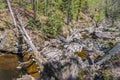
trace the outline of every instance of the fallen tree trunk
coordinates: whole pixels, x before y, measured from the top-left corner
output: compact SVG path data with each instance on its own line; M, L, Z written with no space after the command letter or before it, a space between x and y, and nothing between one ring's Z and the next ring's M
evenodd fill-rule
M44 58L43 58L41 54L39 54L39 53L34 44L33 44L31 39L27 33L27 31L26 31L22 22L23 21L21 21L19 16L17 16L18 21L19 23L18 27L23 36L23 37L26 42L34 52L35 58L40 61L40 63L46 62ZM39 55L41 56L38 56Z
M33 53L37 61L38 61L40 67L41 66L42 67L43 62L45 62L45 60L40 53L40 55L34 44L32 42L31 38L29 37L29 35L27 34L27 31L25 30L24 26L19 16L18 13L16 13L18 15L14 16L14 14L10 4L11 5L9 0L6 0L7 2L10 13L11 14L13 21L15 27L17 27L19 30L23 37L26 42L30 47L33 50L34 53ZM39 55L39 56L38 56Z
M120 52L120 43L117 44L109 51L107 55L103 57L100 61L97 62L97 64L101 65L102 64L108 60L113 56L119 52Z

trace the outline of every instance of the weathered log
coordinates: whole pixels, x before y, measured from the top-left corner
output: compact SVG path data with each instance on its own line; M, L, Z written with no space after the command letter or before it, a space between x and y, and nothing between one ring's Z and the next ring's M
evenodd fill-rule
M15 27L16 25L17 27L17 24L13 11L11 7L10 1L8 0L6 0L7 2L8 7L13 21Z
M8 5L9 10L13 20L14 26L18 28L20 31L23 37L26 42L34 52L34 55L38 62L41 67L43 67L41 65L44 61L45 63L45 59L42 57L41 53L40 55L36 48L34 44L33 44L31 39L27 33L27 31L26 31L22 22L20 19L19 15L17 14L15 18L13 11L11 7L10 1L8 0L6 0ZM17 23L18 20L18 25ZM17 21L16 19L17 17ZM38 57L38 55L39 55L39 56Z
M23 36L23 37L26 42L34 52L34 55L37 60L41 62L40 63L46 62L44 58L42 56L38 51L33 43L31 39L27 33L27 31L26 31L22 22L23 21L21 21L19 16L17 16L18 21L19 23L18 27ZM38 56L39 55L41 56Z
M117 44L109 51L107 55L103 57L100 61L97 62L97 64L103 64L105 61L109 60L109 59L120 51L120 43Z
M118 35L118 34L110 32L95 32L95 34L98 38L109 39L113 39L116 38L114 37Z

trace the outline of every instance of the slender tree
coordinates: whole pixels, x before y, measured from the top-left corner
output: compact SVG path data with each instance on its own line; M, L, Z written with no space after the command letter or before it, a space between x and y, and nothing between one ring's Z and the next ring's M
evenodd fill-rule
M32 0L33 7L34 13L34 18L36 21L38 10L38 0Z
M108 2L109 1L105 0L105 17L107 20L108 16Z
M71 21L71 0L68 0L68 4L67 11L67 23L68 25Z
M79 17L79 14L81 10L81 1L83 0L79 0L78 5L78 11L76 20L78 21Z
M48 11L49 1L47 0L45 0L45 8L44 6L45 10L45 16L48 16Z

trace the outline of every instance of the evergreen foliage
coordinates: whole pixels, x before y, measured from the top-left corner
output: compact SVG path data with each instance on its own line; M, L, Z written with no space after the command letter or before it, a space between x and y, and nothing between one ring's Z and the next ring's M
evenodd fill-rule
M78 21L90 22L92 23L93 21L95 25L96 23L96 27L98 23L106 19L106 21L111 20L114 25L114 21L120 19L120 0L87 0L21 0L15 1L17 0L12 0L13 2L17 2L20 6L28 10L33 10L33 12L34 18L30 18L28 22L29 22L29 26L37 28L47 34L54 36L58 34L59 32L60 27L61 27L65 24L70 25L74 23L72 22ZM48 17L47 18L47 20L45 22L41 20L40 16ZM3 1L0 1L0 8L5 7L5 4L4 6ZM89 19L85 20L87 19L85 18L91 18ZM42 26L40 25L43 24Z
M2 9L6 7L6 4L1 0L0 1L0 9Z

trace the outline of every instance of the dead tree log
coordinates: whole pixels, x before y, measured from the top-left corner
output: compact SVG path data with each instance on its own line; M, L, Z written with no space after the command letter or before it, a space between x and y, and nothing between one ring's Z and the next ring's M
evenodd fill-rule
M13 22L15 27L17 27L20 31L20 32L22 35L27 44L28 44L33 51L34 53L34 55L40 66L42 67L41 63L42 64L45 62L47 61L42 57L41 53L40 55L39 53L34 44L33 44L31 39L27 33L27 31L25 29L21 19L20 18L17 12L17 15L15 16L11 7L10 1L8 0L6 0L8 5L8 8L12 17ZM38 57L38 55L39 55L39 56Z
M40 63L46 62L44 58L43 58L41 54L39 54L38 50L36 48L31 39L27 33L27 31L26 31L21 19L20 19L19 15L17 15L17 19L19 24L17 25L19 26L17 26L22 34L24 39L26 42L34 52L34 54L36 58L36 59L40 61ZM38 56L39 55L41 56Z
M7 2L8 7L13 21L15 27L16 25L17 27L17 24L13 11L11 7L10 1L8 0L6 0Z
M103 57L100 61L97 62L97 64L101 65L102 64L108 60L113 56L119 52L120 52L120 43L117 44L109 51L107 55Z

